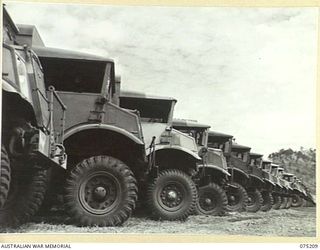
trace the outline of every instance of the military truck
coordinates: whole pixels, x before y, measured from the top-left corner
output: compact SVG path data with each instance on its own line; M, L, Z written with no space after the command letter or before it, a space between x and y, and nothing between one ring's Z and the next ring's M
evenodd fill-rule
M282 202L280 208L281 209L287 208L291 207L292 202L291 195L293 191L290 184L286 179L285 181L284 174L284 169L283 167L279 167L278 169L277 176L280 180L281 185L284 187L283 190Z
M66 155L62 143L63 139L64 115L66 108L52 86L46 89L41 64L35 52L26 45L19 44L16 39L19 30L10 17L8 13L4 7L3 12L4 18L3 22L2 73L2 106L1 151L0 215L1 227L16 226L29 220L38 210L43 200L47 185L47 170L52 167L59 169L65 168L66 162ZM60 110L61 116L54 116L53 111L53 104ZM54 131L53 122L59 123L59 128Z
M209 131L208 143L208 147L222 150L223 153L226 158L227 162L228 171L231 175L229 185L230 183L230 188L228 188L226 193L228 198L228 202L227 209L229 211L244 211L246 207L248 200L248 195L245 189L241 184L246 181L247 178L249 178L245 172L239 168L235 168L233 163L231 165L232 151L233 143L232 138L234 136L214 131Z
M262 156L263 158L263 155L251 152L250 153L250 160L249 171L249 175L251 179L251 186L255 186L261 193L263 202L262 203L260 209L262 211L268 211L272 208L273 202L272 192L273 188L273 184L266 175L267 175L266 171L262 168L263 161ZM254 209L258 209L258 204Z
M202 163L198 164L199 172L194 178L198 187L198 200L196 208L196 212L199 214L210 215L223 215L226 209L228 202L227 196L225 190L229 188L229 178L230 174L227 169L227 163L225 158L221 149L207 148L208 151L203 158ZM173 119L173 128L174 128L184 133L192 136L196 140L199 151L204 147L208 147L208 136L210 125L201 124L195 121L183 119Z
M273 209L281 209L285 207L286 205L288 194L288 188L285 184L284 180L283 180L281 175L279 175L279 168L281 172L282 170L282 169L279 165L275 163L271 163L271 171L270 173L273 179L273 181L276 185L273 191L273 195L274 201Z
M197 190L192 178L197 172L197 163L201 162L202 150L198 150L198 148L194 138L179 131L172 128L172 124L174 108L177 101L173 98L148 95L144 93L129 91L122 91L120 95L120 106L126 109L138 111L141 118L142 129L146 148L146 153L150 160L156 166L154 176L150 184L146 189L146 197L142 197L146 202L152 217L169 220L182 220L186 218L194 211L197 198ZM148 148L148 145L153 145L153 149Z

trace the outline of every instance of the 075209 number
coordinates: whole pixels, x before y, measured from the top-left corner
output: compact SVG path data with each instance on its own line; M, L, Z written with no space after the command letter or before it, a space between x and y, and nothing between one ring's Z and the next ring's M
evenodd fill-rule
M317 249L318 248L318 244L300 244L300 248L309 249Z

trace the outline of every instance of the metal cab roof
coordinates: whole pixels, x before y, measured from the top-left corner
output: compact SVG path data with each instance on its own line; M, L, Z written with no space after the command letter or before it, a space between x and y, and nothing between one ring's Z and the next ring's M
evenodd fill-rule
M283 176L286 177L293 177L295 175L291 173L283 173Z
M36 27L37 26L32 25L22 24L17 24L18 28L19 28L19 32L16 37L17 42L22 45L28 45L29 47L36 46L45 46L45 45Z
M232 145L232 149L241 150L251 150L251 148L247 146L242 145L233 143Z
M132 98L147 99L164 100L177 102L178 101L174 98L170 97L166 97L151 95L149 95L143 92L132 91L126 90L124 90L120 92L120 98L123 97Z
M39 57L63 59L79 60L90 61L111 62L115 62L111 59L86 53L76 51L61 49L48 47L34 46L32 48L38 56Z
M223 133L215 131L209 131L209 137L214 137L219 138L217 137L222 138L226 138L230 139L228 138L233 138L233 136L228 134Z
M263 155L258 153L250 152L250 157L253 158L259 158L263 157Z
M210 125L203 124L196 122L198 121L183 119L173 119L173 127L178 127L195 128L210 128Z
M274 168L279 168L280 166L280 165L273 163L271 163L271 167Z

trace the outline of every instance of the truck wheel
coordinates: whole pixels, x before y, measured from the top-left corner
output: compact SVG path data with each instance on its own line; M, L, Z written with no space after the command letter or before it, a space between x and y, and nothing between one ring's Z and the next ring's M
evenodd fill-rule
M240 211L238 212L240 212L245 210L247 205L248 199L248 195L244 187L238 183L234 182L229 184L233 185L229 187L228 186L227 192L226 192L228 200L227 211L232 212ZM231 187L234 186L236 187Z
M8 195L7 200L2 208L0 208L0 215L1 227L15 227L21 224L26 222L37 212L43 201L47 186L46 170L43 170L26 168L25 169L16 171L13 169L12 173L12 177L10 185L10 190Z
M248 212L252 212L254 213L260 210L263 202L263 200L261 192L256 189L246 192L248 193L248 202L246 207L246 211Z
M6 150L4 146L5 145L1 145L1 156L0 175L0 208L3 207L8 195L10 184L11 169L10 168L10 162L7 151Z
M197 198L197 190L195 185L191 178L185 173L179 170L175 169L169 169L161 172L153 181L149 186L147 192L147 202L151 215L154 219L173 220L185 220L195 209Z
M200 215L223 215L227 207L228 203L228 199L225 191L218 185L214 183L211 183L207 185L199 188L198 191L198 199L196 205L196 213Z
M292 198L290 197L287 198L287 203L285 208L288 209L292 206Z
M129 167L119 160L109 156L95 156L82 161L71 171L66 183L65 192L65 202L66 210L77 225L82 226L117 226L123 224L130 216L135 206L137 199L137 194L138 190L135 178Z
M271 210L274 200L273 202L273 198L270 192L266 191L264 191L260 194L262 194L262 198L263 200L262 205L260 210L266 212L270 210Z
M284 196L281 197L281 202L280 209L282 209L286 208L287 202L288 202L288 198Z
M280 208L281 204L282 201L281 196L277 195L278 194L273 194L273 198L274 202L272 208L276 210L278 210Z
M292 207L300 207L302 204L302 199L299 195L295 194L293 194L292 199Z

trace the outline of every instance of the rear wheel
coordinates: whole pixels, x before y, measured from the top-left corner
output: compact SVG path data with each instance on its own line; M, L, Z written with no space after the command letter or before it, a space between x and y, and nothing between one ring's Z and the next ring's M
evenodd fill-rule
M126 221L130 216L137 200L137 186L136 181L129 167L119 160L109 156L96 156L84 160L77 165L71 172L67 180L65 198L66 210L77 224L81 226L115 226L120 225Z
M200 215L222 215L225 211L228 204L228 199L225 191L218 185L214 183L211 183L207 185L199 188L198 191L198 195L199 197L196 206L196 213Z
M253 189L255 190L248 191L248 202L246 207L246 211L251 212L255 212L259 211L262 205L263 201L262 194L257 189Z
M173 220L185 220L194 210L196 205L197 197L197 190L195 185L191 178L186 174L179 170L173 169L169 169L161 172L153 181L148 188L147 195L147 202L151 215L154 219Z
M3 207L4 204L7 198L9 192L10 182L11 170L10 166L10 162L7 151L6 150L3 144L1 146L1 156L0 175L0 208Z
M2 227L15 227L21 224L26 222L37 212L43 201L47 186L47 181L46 170L33 169L26 167L25 169L21 169L17 170L13 168L12 177L9 194L6 201L4 205L0 210L0 219Z
M262 194L262 198L263 200L262 205L260 210L265 212L271 210L274 200L273 202L273 198L270 192L266 191L264 191L260 194Z
M227 195L228 200L227 211L232 212L240 211L244 211L246 207L248 200L248 195L246 191L243 186L238 183L234 182L233 183L229 183L233 186L229 186L226 193Z
M278 194L274 194L272 195L273 197L274 202L272 208L276 210L278 210L280 208L281 204L282 201L281 196L278 195Z
M292 196L292 207L298 207L302 206L303 201L302 200L302 199L299 195L295 194Z

